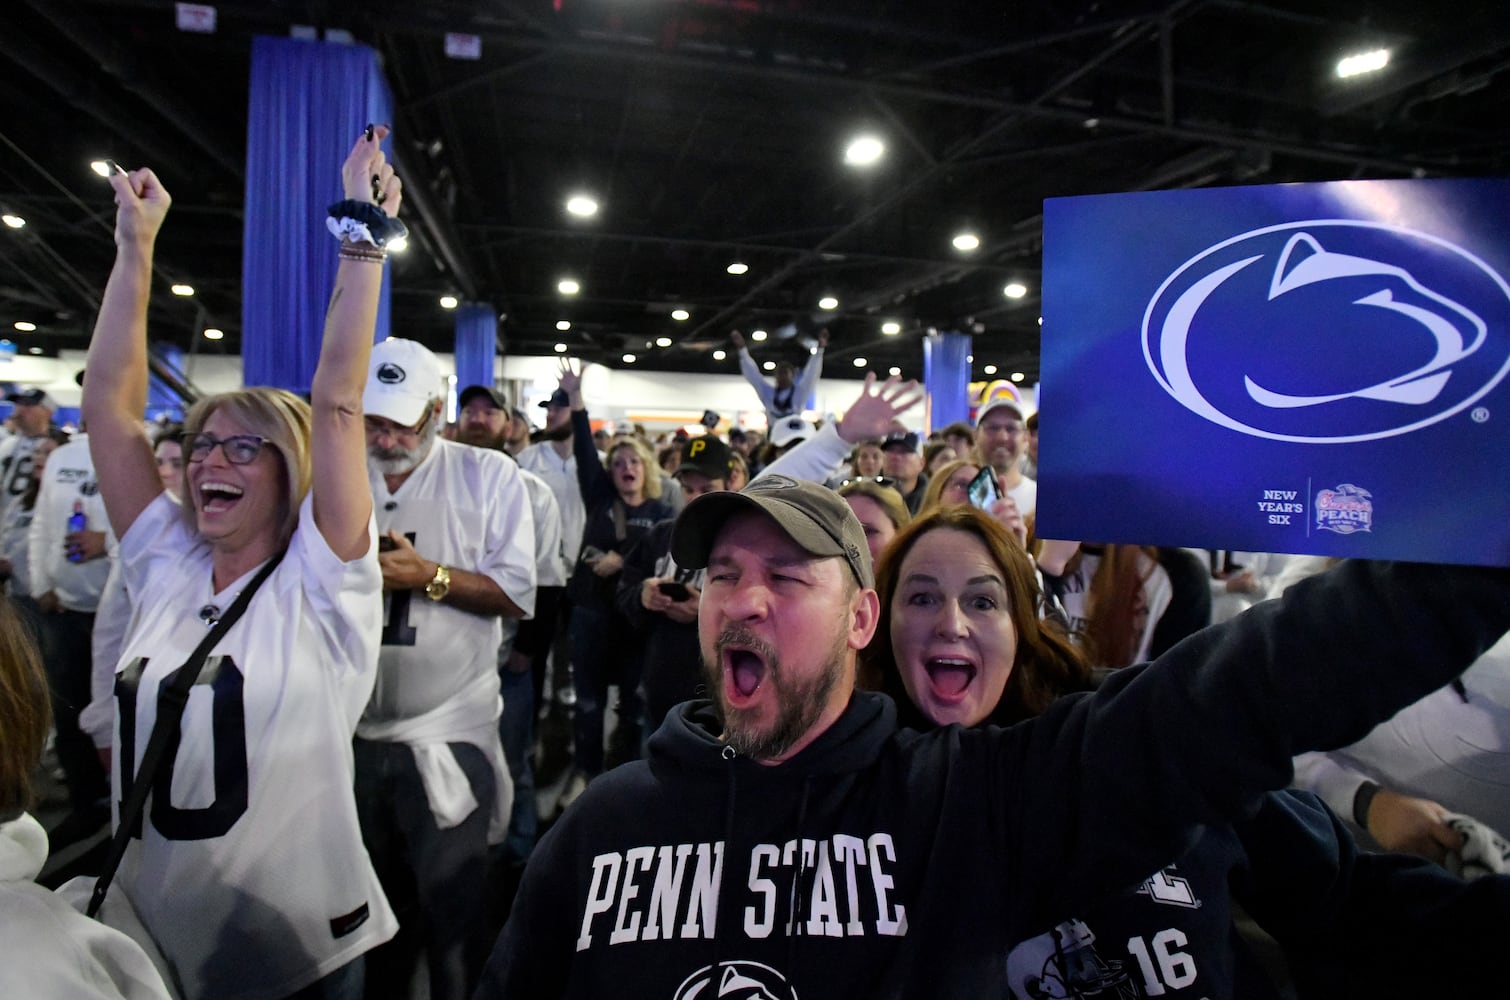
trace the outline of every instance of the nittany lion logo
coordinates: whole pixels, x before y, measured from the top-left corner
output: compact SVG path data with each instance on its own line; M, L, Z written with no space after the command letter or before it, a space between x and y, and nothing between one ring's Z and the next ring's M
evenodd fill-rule
M402 367L392 362L384 362L379 365L375 374L377 381L384 384L397 384L406 380L406 372Z
M673 996L672 1000L797 1000L797 993L782 975L770 967L759 963L733 960L702 968L684 980Z
M1243 434L1283 441L1333 443L1373 440L1410 432L1449 418L1484 398L1510 373L1510 284L1478 256L1437 236L1387 224L1325 218L1273 226L1237 235L1187 260L1162 283L1146 309L1142 326L1144 355L1150 371L1175 401L1205 419Z

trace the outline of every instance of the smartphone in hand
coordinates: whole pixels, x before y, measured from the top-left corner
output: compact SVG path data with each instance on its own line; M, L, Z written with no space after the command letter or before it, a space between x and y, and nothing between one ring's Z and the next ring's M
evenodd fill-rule
M1003 494L993 469L988 466L981 470L968 486L968 494L971 505L981 509L989 511L990 507L998 500L1002 498Z
M661 581L656 585L659 592L674 601L684 601L690 598L691 592L685 584L677 581Z

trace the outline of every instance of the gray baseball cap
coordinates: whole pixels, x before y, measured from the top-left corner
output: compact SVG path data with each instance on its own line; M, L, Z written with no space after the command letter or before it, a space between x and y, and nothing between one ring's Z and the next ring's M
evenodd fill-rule
M793 541L813 556L843 558L862 588L874 589L874 574L863 528L845 500L825 486L776 474L759 477L740 492L709 493L690 502L678 518L673 531L671 549L677 565L690 569L705 568L720 529L731 515L747 510L759 510L770 516Z

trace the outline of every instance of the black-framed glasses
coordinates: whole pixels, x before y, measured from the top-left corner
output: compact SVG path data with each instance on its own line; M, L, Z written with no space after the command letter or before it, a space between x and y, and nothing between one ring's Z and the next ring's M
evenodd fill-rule
M858 483L873 483L883 487L897 488L897 479L887 476L861 476L844 479L840 484L841 488L848 485Z
M201 433L185 439L184 445L189 461L197 463L207 460L214 449L219 446L228 461L233 464L244 465L254 461L266 443L266 439L258 435L234 435L221 439L205 433Z

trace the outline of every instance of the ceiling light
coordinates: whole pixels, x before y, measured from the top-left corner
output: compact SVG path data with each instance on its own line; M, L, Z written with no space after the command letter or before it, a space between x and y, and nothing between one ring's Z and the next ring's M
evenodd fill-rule
M1023 284L1016 282L1012 282L1004 287L1003 292L1005 297L1015 299L1024 297L1027 292L1027 288Z
M569 198L564 206L570 214L583 218L590 217L596 214L599 208L597 201L586 195L578 194Z
M222 340L225 335L223 330L216 328L208 328L203 331L203 335L206 339L215 341Z
M879 138L867 135L854 138L845 149L844 159L846 163L853 166L868 166L874 164L884 155L885 147Z
M671 318L676 321L685 321L690 318L690 314L688 310L680 308L672 311Z
M571 322L563 319L556 322L556 329L563 332L569 330L571 327Z
M767 339L767 331L757 329L751 333L751 339L758 342L763 341Z
M742 262L731 262L727 267L727 273L734 275L743 275L749 270L748 265Z
M997 366L993 365L985 365L982 372L987 375L994 375L998 371Z
M953 236L952 243L955 249L962 251L973 251L979 248L980 244L979 237L973 233L963 232Z
M384 249L396 253L400 253L404 252L408 249L409 245L407 237L400 236L388 240L384 245Z
M1011 373L1010 377L1011 381L1018 383L1022 382L1025 378L1025 373L1019 371Z
M726 359L727 355L726 351L720 349L713 351L712 356L715 361L722 361Z
M449 310L457 308L459 301L455 296L449 295L444 295L439 300L439 304L441 308Z
M775 362L771 361L765 361L762 366L763 370L768 371L774 370L776 366Z
M973 364L975 360L973 354L967 355L967 363Z
M90 167L98 176L108 178L110 174L110 165L108 161L104 160L95 160L90 162Z
M1037 321L1040 328L1043 324L1043 320L1042 316L1039 316Z
M28 353L32 355L40 355L44 353L43 348L34 346L28 349Z
M863 357L855 357L852 363L855 368L865 368L869 361Z
M819 300L818 304L819 308L826 310L833 310L838 307L839 302L834 296L825 296Z
M565 353L567 350L567 345L564 343L557 343L553 346L556 353Z
M1378 49L1372 51L1357 53L1341 59L1336 66L1336 75L1341 79L1381 70L1387 66L1390 58L1390 51L1386 49Z
M195 290L192 285L180 283L174 283L171 287L172 294L183 297L190 297L195 294Z
M622 356L623 363L630 364L635 363L637 359L635 354L627 353Z
M22 229L26 224L25 219L13 214L7 213L0 216L0 220L8 227L14 229Z
M563 279L558 284L558 291L564 295L574 295L579 293L580 289L580 284L576 281L572 279Z
M37 328L36 324L28 321L17 321L13 324L15 330L22 332L34 332Z
M672 344L672 339L669 337L663 336L656 339L655 343L657 347L664 348L669 348Z
M881 331L884 335L892 336L900 334L901 329L900 324L894 321L889 321L882 324Z

